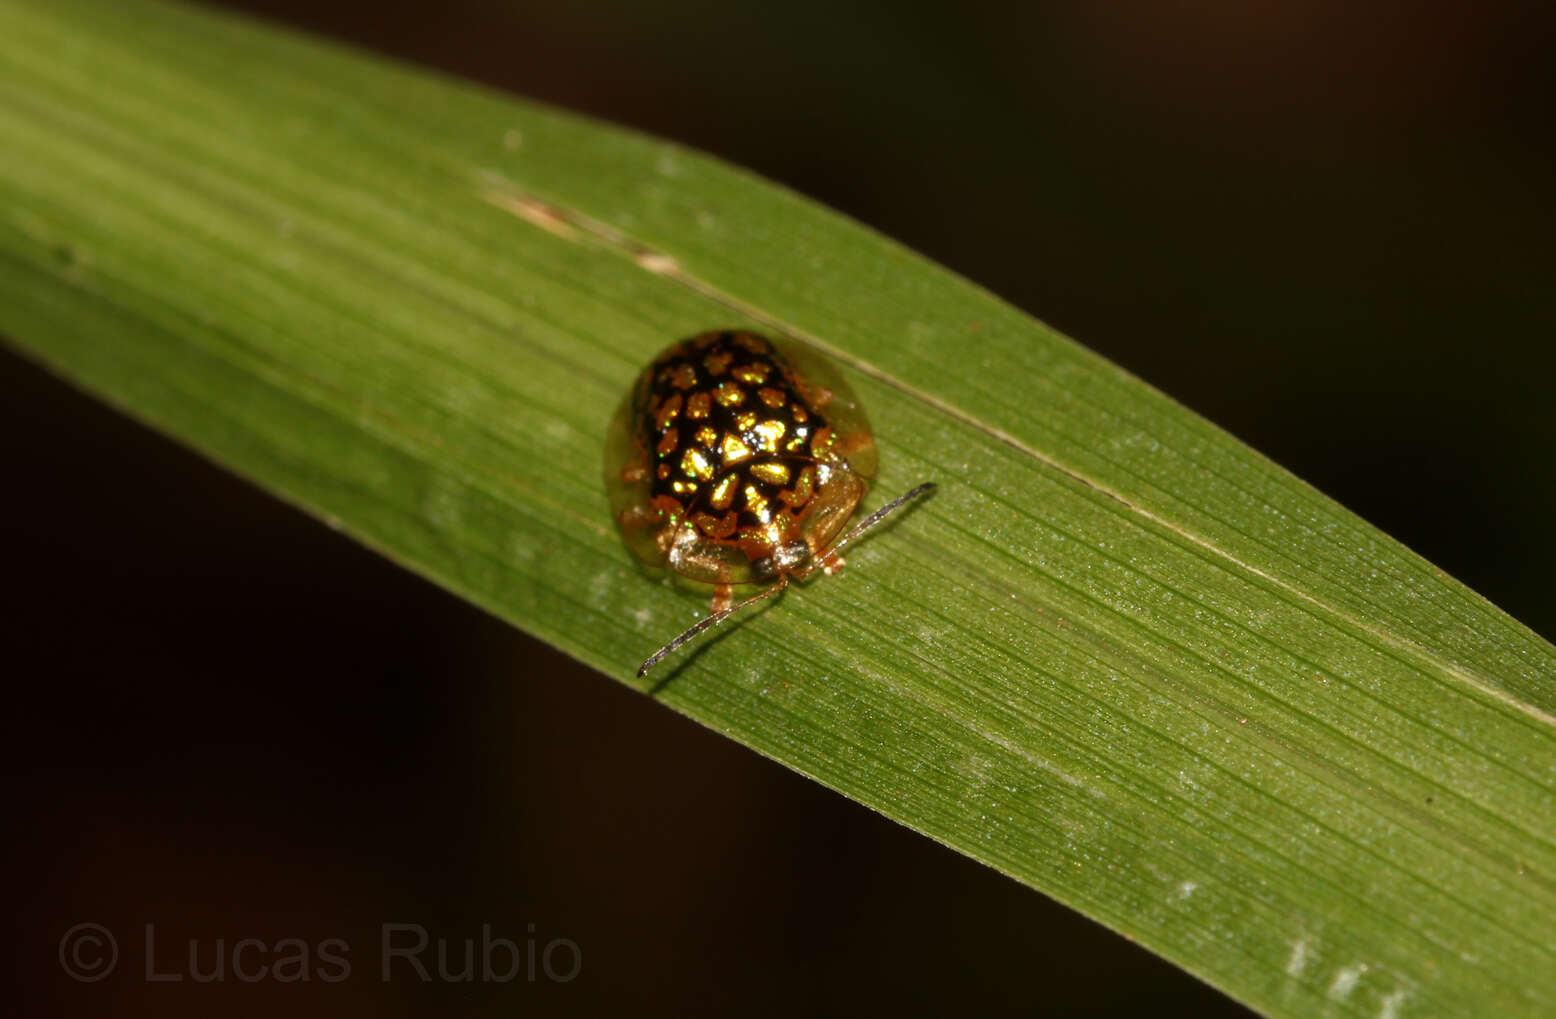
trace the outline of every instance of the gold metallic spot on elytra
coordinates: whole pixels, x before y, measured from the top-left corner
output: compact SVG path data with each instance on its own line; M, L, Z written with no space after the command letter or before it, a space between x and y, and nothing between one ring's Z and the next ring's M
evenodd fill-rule
M656 448L656 452L660 457L667 456L676 449L678 441L678 432L673 429L667 429L662 436Z
M701 391L691 395L687 403L686 412L688 418L694 420L701 420L707 418L711 408L711 398L709 392Z
M721 452L723 464L728 465L751 456L752 452L739 436L732 433L724 436Z
M704 447L710 449L717 443L717 432L712 426L704 425L697 432L695 436L695 441Z
M759 385L764 384L771 370L771 366L762 361L757 361L750 364L737 367L732 372L734 378L743 383L751 385Z
M806 504L814 493L815 466L808 466L802 470L793 490L784 490L779 492L779 498L793 508L798 508Z
M673 491L678 494L683 495L691 495L696 493L698 486L695 481L687 481L676 479L671 486Z
M701 450L693 448L686 451L681 461L681 469L687 475L705 481L711 479L713 472L713 466Z
M726 380L718 385L715 390L715 397L722 406L729 407L737 407L745 400L745 391L738 385Z
M740 413L736 415L735 420L737 428L744 432L750 430L756 425L757 419L757 412L748 410Z
M751 474L760 480L775 485L784 485L789 483L790 477L790 471L786 464L779 462L762 462L751 466L749 470Z
M665 480L669 478L671 473L671 466L667 463L661 463L657 469L657 477L661 480Z
M732 353L726 350L708 354L703 361L704 366L711 376L717 377L725 373L734 357Z
M797 403L791 405L791 414L795 422L800 423L804 423L808 421L808 414L804 407Z
M778 444L785 434L786 426L782 421L769 419L755 426L751 431L758 447L762 451L775 454L778 450Z
M770 352L770 345L762 338L750 333L738 333L733 338L733 343L754 354L764 355Z
M737 477L735 473L730 473L720 480L713 490L711 496L711 505L716 509L722 511L728 509L737 485Z
M697 381L695 366L687 363L681 363L673 369L670 379L672 385L681 390L687 390L693 388Z
M758 398L768 407L774 409L781 408L786 401L786 396L782 390L771 387L763 387L758 392Z
M681 394L676 393L664 400L659 406L655 414L655 422L657 429L662 431L670 426L682 410L683 403Z
M745 499L745 508L763 524L771 522L771 512L769 506L769 500L753 485L747 485L744 491Z

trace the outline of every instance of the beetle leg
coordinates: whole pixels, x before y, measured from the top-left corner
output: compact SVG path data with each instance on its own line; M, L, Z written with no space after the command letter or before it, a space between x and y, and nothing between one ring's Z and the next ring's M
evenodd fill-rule
M717 584L714 589L710 610L713 615L727 611L733 603L733 587L728 584Z

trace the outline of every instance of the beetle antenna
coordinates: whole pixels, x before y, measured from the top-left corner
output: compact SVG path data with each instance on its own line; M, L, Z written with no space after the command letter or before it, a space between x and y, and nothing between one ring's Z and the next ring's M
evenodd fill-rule
M717 625L730 616L744 608L774 595L785 589L789 582L789 575L785 574L780 581L767 588L760 593L704 618L680 634L644 661L637 672L639 678L644 677L650 669L685 643L707 630Z
M907 503L934 490L937 485L933 482L926 482L897 497L875 511L858 524L843 534L817 561L823 562L835 555L842 549L878 524L889 515Z

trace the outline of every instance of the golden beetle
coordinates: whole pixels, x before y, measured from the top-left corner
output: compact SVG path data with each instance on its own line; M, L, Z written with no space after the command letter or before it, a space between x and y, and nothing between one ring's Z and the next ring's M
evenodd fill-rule
M829 573L842 564L837 552L897 508L934 487L930 482L912 489L844 532L876 468L876 447L863 410L845 384L819 359L751 332L727 330L704 333L665 348L642 372L612 421L605 480L624 539L640 560L695 582L713 585L712 614L671 641L642 664L639 677L677 647L747 605L773 595L819 568ZM732 605L735 585L767 584L762 592Z

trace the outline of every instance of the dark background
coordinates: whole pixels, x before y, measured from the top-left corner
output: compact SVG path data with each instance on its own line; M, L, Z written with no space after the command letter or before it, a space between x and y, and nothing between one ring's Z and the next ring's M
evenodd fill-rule
M586 671L0 351L0 457L5 466L6 789L19 999L24 1014L485 1014L993 1012L1036 1014L1239 1014L1234 1004L1111 933ZM1080 339L1245 440L1473 586L1548 638L1556 634L1552 380L1556 219L1550 6L1541 3L1137 2L899 4L462 0L398 6L347 0L250 0L229 5L691 144L779 180L892 235ZM418 923L462 958L464 938L577 942L584 966L572 983L422 984L407 968L378 980L380 923ZM155 924L159 972L214 965L217 940L344 939L353 973L345 983L147 983L144 924ZM55 959L59 935L78 921L101 922L119 938L120 970L99 984L71 983Z

